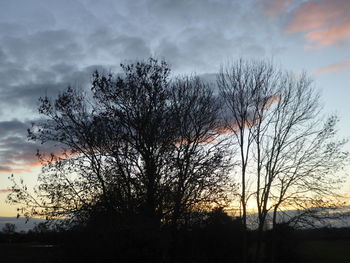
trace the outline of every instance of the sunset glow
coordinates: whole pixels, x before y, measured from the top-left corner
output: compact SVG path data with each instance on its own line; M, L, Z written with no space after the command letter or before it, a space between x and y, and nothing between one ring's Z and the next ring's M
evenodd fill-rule
M0 2L0 74L2 81L0 89L1 106L0 113L0 215L16 215L15 208L10 211L5 201L12 183L7 179L11 174L24 179L30 185L35 185L37 176L40 171L41 163L36 156L37 149L44 153L55 152L53 148L27 140L27 129L39 120L38 107L38 98L44 96L55 97L69 85L87 90L91 87L91 74L97 69L103 72L118 73L120 62L146 58L152 55L166 59L172 67L172 76L195 73L215 88L216 76L222 64L238 58L269 59L282 68L294 72L306 71L314 80L314 87L321 91L326 115L335 111L340 117L339 128L341 138L350 137L350 109L348 104L350 75L350 19L350 0L309 0L305 1L289 0L209 1L164 1L146 0L136 4L131 1L102 1L103 4L89 1L33 1L15 0ZM232 122L230 127L219 127L213 133L226 135L239 130L237 123ZM264 106L265 110L282 99L277 94L270 96ZM345 195L350 193L350 182L346 182L342 191ZM214 142L214 137L206 136L200 143ZM253 126L257 120L251 120L243 126ZM189 141L182 141L177 144L185 144Z

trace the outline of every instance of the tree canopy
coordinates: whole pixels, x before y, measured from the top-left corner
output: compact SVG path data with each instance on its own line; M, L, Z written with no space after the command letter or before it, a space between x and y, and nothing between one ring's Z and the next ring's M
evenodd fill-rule
M184 221L188 212L225 204L229 187L228 174L230 155L223 139L217 131L221 124L219 116L220 106L209 86L196 77L183 77L170 81L169 76L170 70L166 62L151 59L143 62L121 65L123 76L104 75L96 71L92 77L91 93L83 92L69 87L54 100L47 97L40 98L39 113L43 116L42 121L36 123L29 131L29 138L35 141L54 144L58 151L50 156L39 177L39 187L35 190L40 199L31 195L17 184L10 198L12 202L25 203L23 208L28 215L44 215L50 218L62 217L77 220L82 220L96 213L106 213L121 216L141 216L155 223Z

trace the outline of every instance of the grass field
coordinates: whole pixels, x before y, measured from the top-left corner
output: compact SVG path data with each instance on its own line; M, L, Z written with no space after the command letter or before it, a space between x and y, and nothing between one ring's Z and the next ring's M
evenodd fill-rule
M350 240L313 240L311 241L304 241L300 243L298 247L299 255L300 262L305 263L350 263Z
M21 263L25 262L29 263L33 262L38 263L43 263L60 262L56 261L59 257L60 250L57 247L47 246L37 243L18 243L16 244L0 244L1 262Z
M297 251L298 251L298 262L303 263L350 263L350 240L346 240L313 240L303 241L299 243ZM59 262L64 262L60 255L62 252L59 247L47 246L37 243L21 243L19 244L0 244L0 247L2 262L9 262L13 263L26 262L44 263Z

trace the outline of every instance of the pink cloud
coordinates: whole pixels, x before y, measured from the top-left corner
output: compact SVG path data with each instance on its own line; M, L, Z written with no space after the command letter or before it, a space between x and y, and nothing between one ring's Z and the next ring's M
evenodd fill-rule
M0 173L20 173L31 172L33 168L42 166L43 164L47 164L48 159L49 160L53 160L51 161L55 162L60 158L67 158L66 154L59 153L56 149L56 154L54 151L54 159L51 159L51 155L50 154L46 154L43 160L39 160L36 156L32 154L28 154L18 155L21 159L20 158L21 162L15 162L11 160L7 160L7 165L0 165Z
M7 193L9 193L13 191L10 189L0 189L0 194Z
M321 27L328 26L347 14L347 2L345 1L334 0L330 1L311 2L307 2L301 5L295 10L294 15L290 23L287 28L287 33L293 33L306 31L316 29ZM334 2L343 2L345 5L345 7L338 4L334 4Z
M0 166L0 173L19 173L30 172L31 170L31 168L36 167L41 165L41 163L39 162L35 163L27 164L20 165L23 167L21 168L16 168L8 166Z
M270 16L274 16L279 14L285 12L287 8L293 1L294 0L264 0L260 1L262 2L264 6L263 8L264 14Z
M350 17L348 20L340 25L337 25L330 28L329 29L319 30L307 33L305 37L309 42L314 44L317 46L326 46L341 42L342 41L346 39L350 38Z
M314 71L314 74L318 75L323 74L331 73L333 72L340 71L348 69L350 69L350 59L342 61L338 63L337 63L324 67L319 68Z
M350 0L322 0L320 1L312 1L306 2L297 7L292 14L292 18L286 29L286 33L305 33L305 38L310 44L309 48L316 47L327 46L339 43L350 38Z

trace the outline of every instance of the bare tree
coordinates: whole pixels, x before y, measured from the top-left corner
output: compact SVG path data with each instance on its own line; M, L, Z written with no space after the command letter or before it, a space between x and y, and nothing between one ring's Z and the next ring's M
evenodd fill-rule
M247 203L252 194L251 189L247 186L251 183L249 169L251 167L253 148L256 142L257 134L261 112L265 108L270 104L274 97L274 92L271 88L277 77L276 73L273 69L272 65L262 62L247 62L241 59L237 62L222 69L218 75L217 82L223 102L223 114L225 121L225 130L232 134L234 138L234 142L238 147L238 162L240 169L240 207L242 222L247 231ZM247 261L248 248L247 239L247 233L245 232L243 243L243 262ZM258 168L257 184L260 184L260 165ZM259 159L260 151L260 147L258 147L257 155ZM259 218L261 213L259 212Z
M265 172L261 175L264 183L257 187L264 190L258 198L265 219L267 211L273 210L273 216L272 220L273 226L277 223L278 210L293 209L306 209L316 207L331 207L335 205L331 201L336 194L335 192L344 179L336 174L343 168L347 162L348 153L342 150L346 140L335 140L337 119L336 115L325 118L319 116L320 110L318 94L312 89L310 80L304 75L296 78L290 75L284 75L282 80L284 84L280 88L278 101L270 108L269 125L263 132L259 140L263 153L259 162Z
M169 80L169 68L166 63L151 59L146 62L138 62L134 64L121 65L124 75L116 77L95 72L92 78L92 95L69 88L53 101L47 97L40 99L39 112L44 116L43 121L35 124L29 132L30 139L44 143L54 143L59 150L47 161L39 178L39 186L33 195L19 184L15 184L13 194L8 195L11 202L24 204L23 211L29 215L44 215L51 218L60 217L83 220L99 213L105 213L137 218L141 217L158 226L162 222L177 222L188 212L205 205L213 205L213 201L224 202L226 197L228 160L227 148L216 131L219 126L219 106L209 87L196 78L179 79L173 82Z
M174 205L172 213L173 222L180 218L180 215L195 210L209 210L216 206L223 207L228 205L227 190L234 190L234 185L228 181L228 173L231 168L232 151L230 153L226 138L225 140L217 130L223 125L219 115L221 107L216 97L213 96L213 91L198 78L182 78L174 81L172 85L171 96L171 100L173 103L173 121L176 126L176 138L174 155L174 180L176 183L173 190L174 194L173 201Z
M247 227L247 203L250 197L250 193L248 193L248 172L249 166L252 156L252 148L256 141L257 124L259 125L260 112L272 102L274 93L271 89L271 82L275 81L276 73L273 69L272 65L262 62L246 62L241 60L236 63L221 69L221 71L218 75L217 82L221 93L221 97L224 103L223 113L226 122L225 129L229 132L233 134L239 149L239 158L241 179L240 183L241 187L241 193L240 198L242 214L241 215L244 226Z
M14 234L16 229L16 225L11 223L6 223L2 229L2 232L6 234L10 234L10 235Z
M337 120L336 115L325 119L320 114L321 110L318 93L312 88L311 82L305 74L298 76L275 69L271 63L253 61L249 62L241 60L221 71L218 78L218 84L223 98L227 106L227 127L232 133L238 143L241 154L240 158L241 168L241 202L243 214L243 221L246 226L246 208L248 198L254 196L256 201L256 210L258 218L258 237L257 258L260 253L261 237L263 229L266 224L270 212L272 212L272 225L275 226L283 217L277 218L283 211L292 209L303 210L299 215L299 220L302 216L310 216L312 211L320 211L316 208L333 208L340 204L334 201L335 192L342 182L342 178L337 176L337 172L343 168L348 160L348 153L342 150L346 140L335 140L336 132L335 127ZM249 176L251 185L255 185L254 189L246 187Z

